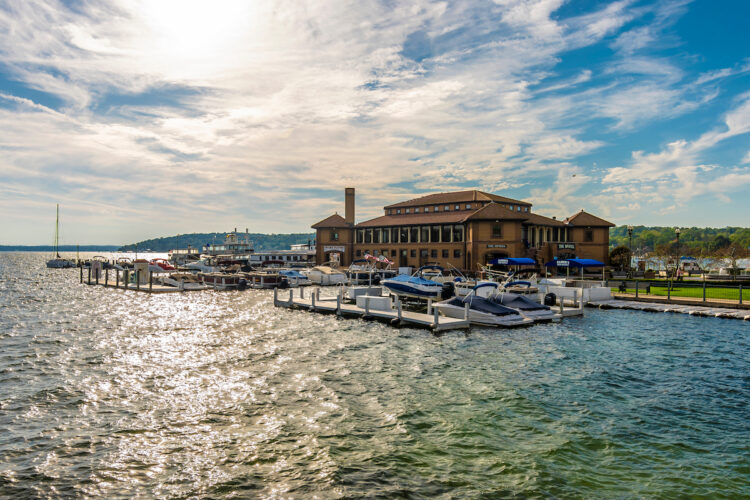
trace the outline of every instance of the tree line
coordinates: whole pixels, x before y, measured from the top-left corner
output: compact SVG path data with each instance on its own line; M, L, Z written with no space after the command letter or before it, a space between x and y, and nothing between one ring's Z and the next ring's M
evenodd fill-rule
M735 227L715 228L687 228L679 228L679 245L685 255L716 252L733 247L736 251L747 250L750 245L750 228ZM678 240L676 231L677 227L663 227L633 226L632 243L631 246L626 225L610 228L610 249L620 246L631 248L634 254L640 254L654 252L660 246L677 244Z
M192 233L146 240L122 246L118 251L134 251L136 247L141 251L150 250L156 252L167 252L173 249L184 249L189 247L201 250L206 244L215 245L223 244L226 233ZM250 233L248 235L256 251L267 250L280 250L287 249L294 244L304 244L314 241L315 233L270 234ZM244 232L239 236L244 239Z

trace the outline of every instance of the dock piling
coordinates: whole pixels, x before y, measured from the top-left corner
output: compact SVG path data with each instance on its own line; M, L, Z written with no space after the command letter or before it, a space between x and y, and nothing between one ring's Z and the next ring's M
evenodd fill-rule
M300 288L300 299L304 299L304 288Z
M313 311L315 311L316 307L316 297L315 293L311 293L311 306L310 310ZM301 298L305 298L303 297L301 296Z
M274 288L274 290L273 303L275 307L278 306L278 288Z
M79 267L80 273L80 282L82 285L83 281L83 267L81 266Z
M336 314L337 316L341 316L341 294L339 293L336 298Z
M126 289L128 288L129 280L129 270L127 269L124 270L123 284L123 288Z
M152 293L153 279L153 271L149 271L149 290L148 288L149 293Z
M469 303L465 303L464 308L464 320L469 321L470 309L470 305Z
M430 315L432 314L432 300L433 299L429 298L427 300L427 314Z
M91 267L88 268L88 273L87 284L91 285Z
M108 285L108 273L109 269L105 269L105 282L104 286L107 287Z
M140 270L137 269L135 272L136 284L136 290L140 291Z
M293 289L290 288L289 291L289 296L288 303L289 307L292 307L293 303Z
M116 269L115 272L116 281L115 288L119 288L119 283L120 275L119 270Z
M439 312L437 308L435 308L433 312L433 323L432 328L436 330L439 328Z

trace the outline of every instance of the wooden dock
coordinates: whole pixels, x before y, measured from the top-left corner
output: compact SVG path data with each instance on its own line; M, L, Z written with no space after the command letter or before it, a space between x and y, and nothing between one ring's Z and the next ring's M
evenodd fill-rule
M111 277L108 269L104 270L103 277L96 274L92 276L91 268L88 269L88 276L84 280L83 267L80 267L80 283L95 286L140 292L161 294L166 293L179 293L193 291L201 291L209 288L195 289L187 289L164 285L153 282L153 274L149 273L148 282L141 282L139 274L132 274L136 277L134 282L130 282L127 271L123 273L122 280L120 271L114 270Z
M304 288L299 288L299 297L295 297L295 289L289 289L288 298L279 298L278 289L274 289L274 306L281 307L304 309L314 312L332 313L344 317L354 317L386 321L395 326L410 325L425 328L429 328L434 331L440 331L469 328L468 309L464 319L452 318L440 316L437 309L433 309L431 314L421 313L403 310L401 302L397 300L394 308L390 310L371 309L370 307L361 308L354 304L346 303L343 299L343 291L339 288L339 293L334 297L329 296L325 297L320 297L320 288L311 289L305 298Z

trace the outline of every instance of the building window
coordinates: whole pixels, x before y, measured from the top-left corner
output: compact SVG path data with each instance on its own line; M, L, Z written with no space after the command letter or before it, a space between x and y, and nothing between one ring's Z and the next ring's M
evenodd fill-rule
M392 239L391 237L391 242L394 243L398 243L399 241L399 228L392 228L391 231Z
M389 253L388 249L383 249L380 252L383 256L387 257L388 255L388 251Z
M445 249L443 249L442 252L442 258L447 259L445 258L449 258L449 250Z
M357 234L356 241L358 243L363 243L364 239L364 231L362 228L361 230L357 230Z
M426 249L421 249L420 252L420 257L424 259L426 259L428 256L428 250Z
M445 243L450 242L451 240L452 226L448 225L444 225L443 227L442 225L442 230L441 241Z
M390 241L390 229L388 228L383 228L381 232L381 235L382 243L389 243Z
M397 256L397 250L393 249L392 251L391 249L391 257L396 258Z
M401 227L400 230L400 243L408 243L409 241L409 228L407 227Z
M411 257L414 258L416 257L416 251L415 249L411 249L410 254Z
M409 214L410 212L410 208L406 208L405 210L405 214Z
M397 209L396 212L397 214L401 214L401 209Z
M472 208L472 205L471 204L467 204L466 203L465 208L468 210Z
M528 207L524 207L524 212L528 212L529 210L529 208Z
M492 225L492 238L495 239L501 239L502 237L502 224L498 222L494 222Z
M449 205L445 205L444 207L444 211L449 211L450 209Z
M428 213L429 211L429 207L425 207L424 210L425 213Z
M430 229L430 240L432 243L436 243L440 242L440 226L431 226Z
M521 208L519 205L517 208L518 213L519 212L521 212Z
M420 208L419 207L415 207L414 212L415 214L420 212Z
M380 236L381 232L380 228L375 228L377 229L373 229L373 243L380 243Z
M410 228L410 242L413 243L419 242L419 228L418 226L414 226Z
M431 258L437 258L437 251L436 249L432 249L431 252Z
M454 252L454 258L460 258L462 253L460 249L455 249Z
M435 206L434 208L434 212L439 212L439 208L440 208L439 206Z
M356 252L356 256L359 257L362 255L362 251L359 249L357 249Z
M430 242L430 230L429 226L423 226L420 228L421 234L421 241L422 243L426 243Z
M458 205L455 205L454 209L457 211L461 210L460 209L460 205L456 204Z
M589 229L586 229L584 235L584 241L587 242L593 242L593 231Z
M339 236L337 231L332 230L330 233L330 240L333 241L337 241L339 240Z
M464 240L464 229L463 225L454 225L453 228L453 242L463 242Z
M508 207L510 211L513 211L514 209L514 205L509 205Z
M372 241L372 229L366 229L365 232L365 237L364 242L367 243L371 243Z

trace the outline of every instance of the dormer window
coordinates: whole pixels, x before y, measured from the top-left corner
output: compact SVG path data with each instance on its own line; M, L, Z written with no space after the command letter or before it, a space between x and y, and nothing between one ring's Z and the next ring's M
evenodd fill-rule
M527 212L529 211L529 207L524 207L524 211Z
M420 208L419 207L415 207L414 212L414 213L418 213L420 212Z
M514 206L513 205L509 205L508 209L512 211L514 210Z
M449 205L445 205L447 206L444 206L444 211L449 211L450 209Z
M406 208L405 211L406 214L409 214L410 212L410 208Z
M455 209L456 211L460 210L460 205L455 205Z
M521 206L518 206L517 209L518 212L521 212Z
M399 214L401 214L401 209L397 209L396 213Z
M466 204L465 207L467 210L471 209L472 205L470 204Z
M430 209L428 208L430 207L425 207L424 210L425 213L428 213Z
M439 212L440 207L439 206L435 206L434 210L435 212Z

